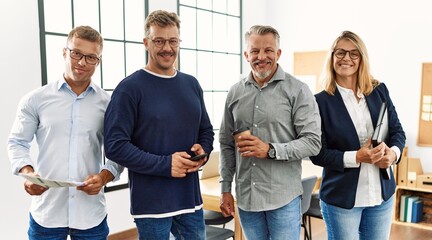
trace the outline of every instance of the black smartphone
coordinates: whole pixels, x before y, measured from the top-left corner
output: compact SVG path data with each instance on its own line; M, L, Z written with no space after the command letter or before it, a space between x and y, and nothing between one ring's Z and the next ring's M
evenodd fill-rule
M193 157L190 158L190 160L194 161L198 161L208 156L208 154L206 153L198 155L197 155Z

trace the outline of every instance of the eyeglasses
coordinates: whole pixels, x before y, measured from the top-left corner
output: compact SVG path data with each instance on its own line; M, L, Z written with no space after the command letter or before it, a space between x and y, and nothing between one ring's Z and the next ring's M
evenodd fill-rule
M164 47L166 42L168 42L171 47L177 47L181 41L180 39L174 38L168 39L156 38L158 39L150 40L158 47Z
M84 56L85 58L86 63L93 65L97 64L100 60L100 58L99 58L94 55L86 55L79 52L71 49L67 47L65 48L68 49L70 53L70 57L73 59L77 60L81 60Z
M359 51L357 49L348 51L340 48L333 50L334 56L335 56L339 59L343 59L346 55L346 53L349 53L349 57L353 60L354 60L358 59L361 55Z

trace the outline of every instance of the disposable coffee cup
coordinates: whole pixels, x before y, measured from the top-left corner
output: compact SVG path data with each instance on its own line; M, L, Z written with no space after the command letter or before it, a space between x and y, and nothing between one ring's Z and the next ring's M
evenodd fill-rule
M243 127L241 128L240 128L234 131L232 134L236 142L238 142L240 136L244 136L251 135L251 133L248 127Z

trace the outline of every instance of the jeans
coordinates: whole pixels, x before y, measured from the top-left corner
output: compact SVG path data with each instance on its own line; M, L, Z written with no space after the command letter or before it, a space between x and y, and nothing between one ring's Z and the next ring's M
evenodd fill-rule
M89 229L83 230L66 227L50 228L46 228L38 224L33 218L31 214L30 215L29 227L28 232L29 240L66 240L68 235L69 235L72 240L106 240L108 236L109 230L107 223L107 217L97 226Z
M266 239L277 240L298 240L300 237L301 211L301 197L299 196L283 207L277 209L266 211L255 212L238 209L238 212L245 237L252 240L257 239L262 240Z
M321 201L320 203L323 216L327 230L328 240L351 240L355 239L366 240L382 240L389 239L391 227L391 218L394 200L394 194L389 200L383 201L380 205L369 207L355 207L351 209L346 209L334 206Z
M205 240L205 226L204 221L203 210L201 209L191 213L187 213L171 217L161 218L135 218L134 220L136 224L138 230L139 240L168 240L170 237L170 232L174 235L175 239L184 240Z

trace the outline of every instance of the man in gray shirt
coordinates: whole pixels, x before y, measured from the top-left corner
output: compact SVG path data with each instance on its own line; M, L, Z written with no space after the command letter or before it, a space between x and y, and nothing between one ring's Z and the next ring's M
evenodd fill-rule
M231 87L227 97L219 138L221 149L220 168L222 193L220 209L225 216L234 214L234 199L231 193L232 182L235 174L237 205L242 226L247 239L300 239L301 201L302 188L301 181L301 159L318 154L321 147L321 135L319 111L313 95L307 85L285 72L277 62L281 54L279 34L273 27L254 25L245 35L246 48L244 55L253 70L247 77ZM237 129L246 127L250 129L251 135L241 136L236 143L232 135Z

